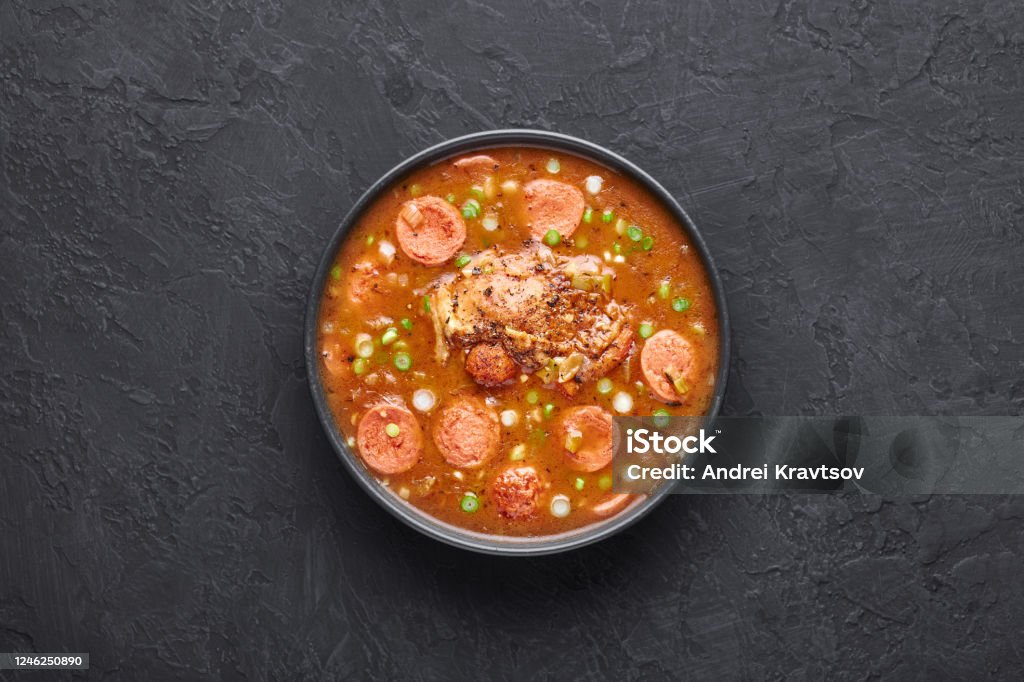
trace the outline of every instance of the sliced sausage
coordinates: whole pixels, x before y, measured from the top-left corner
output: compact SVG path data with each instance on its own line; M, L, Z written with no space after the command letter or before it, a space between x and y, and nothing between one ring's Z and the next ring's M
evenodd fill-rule
M560 442L567 465L572 469L585 472L595 472L611 463L613 450L612 441L612 415L598 406L588 405L569 409L564 415L560 424ZM575 445L575 452L567 448L569 444Z
M410 470L419 460L423 451L423 435L416 417L406 408L394 405L382 403L369 408L360 421L357 432L357 444L360 455L369 467L380 474L388 475L401 473ZM390 435L388 426L397 427L397 435Z
M668 403L680 403L684 396L677 391L674 382L681 377L683 382L692 383L692 373L695 366L691 344L677 332L672 330L661 330L649 338L645 343L640 355L641 368L645 379L656 397Z
M481 343L473 347L466 356L465 368L476 383L488 387L494 387L514 379L518 369L516 363L501 345Z
M334 377L341 376L345 371L349 365L348 360L348 355L339 343L335 341L323 343L321 355L325 370L329 375Z
M456 468L475 468L484 464L496 454L499 448L501 435L499 418L495 411L480 399L468 396L461 396L456 398L442 409L433 431L434 442L448 463Z
M402 205L395 223L396 236L402 251L413 260L427 266L434 266L442 264L454 256L463 246L466 236L466 227L462 216L457 208L440 197L428 195L407 201Z
M495 503L499 514L510 519L522 519L531 516L536 512L542 487L540 478L533 466L520 466L507 469L496 477L491 487L491 496Z
M604 517L610 516L622 510L635 496L631 494L623 493L618 494L613 494L591 508L591 511L599 516Z
M580 190L563 182L538 178L524 185L524 195L528 223L533 237L540 239L550 230L554 229L564 238L572 235L579 225L585 206L584 196Z
M499 164L493 157L482 154L458 158L452 163L455 168L464 172L472 177L476 177L492 173L499 169Z

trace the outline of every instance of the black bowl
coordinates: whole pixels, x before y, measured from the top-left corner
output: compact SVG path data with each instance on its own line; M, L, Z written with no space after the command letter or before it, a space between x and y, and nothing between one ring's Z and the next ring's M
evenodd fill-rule
M490 535L469 531L437 520L401 498L376 480L347 445L329 409L320 375L317 348L317 320L326 279L340 245L364 211L381 193L416 168L471 151L492 147L511 146L544 148L571 153L591 160L631 177L645 187L672 212L701 258L714 294L720 335L719 366L715 392L708 415L717 416L724 394L729 363L730 329L723 287L705 244L689 216L668 192L648 174L624 158L595 144L566 135L537 130L511 129L475 133L440 143L401 162L373 184L359 199L342 221L324 251L313 280L305 321L305 354L310 388L319 417L338 456L365 491L388 511L412 527L429 536L455 546L479 552L502 555L537 555L567 551L604 539L626 528L650 511L671 492L671 485L666 485L608 520L556 535L529 537L511 537Z

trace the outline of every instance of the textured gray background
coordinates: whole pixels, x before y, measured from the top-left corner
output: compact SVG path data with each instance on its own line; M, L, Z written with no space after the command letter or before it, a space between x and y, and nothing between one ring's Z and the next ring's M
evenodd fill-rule
M624 154L651 172L693 213L722 271L733 316L735 346L726 411L732 414L1020 414L1024 405L1024 179L1024 13L1019 2L864 0L810 6L799 1L470 3L292 2L0 0L0 421L0 650L89 651L92 679L245 679L343 677L572 677L753 679L787 677L1021 679L1023 498L673 498L626 535L566 556L506 561L462 553L417 536L372 504L341 469L314 415L305 384L300 328L314 263L341 216L370 183L404 156L453 135L501 126L529 126L577 134Z

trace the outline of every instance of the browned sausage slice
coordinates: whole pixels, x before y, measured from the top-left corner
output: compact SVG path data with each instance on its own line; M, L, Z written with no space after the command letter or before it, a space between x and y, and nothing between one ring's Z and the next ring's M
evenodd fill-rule
M524 185L524 195L528 223L533 237L540 239L550 230L556 230L563 238L571 236L579 225L585 206L584 196L580 190L563 182L538 178Z
M474 177L489 174L494 172L499 168L499 164L493 157L482 154L458 158L453 163L454 167Z
M540 478L533 466L520 466L505 470L496 477L491 488L491 494L500 515L510 519L522 519L531 516L536 512L542 487Z
M572 469L585 472L594 472L608 465L612 459L612 415L598 406L589 405L569 409L562 418L560 431L561 445L567 465Z
M663 401L671 403L680 403L685 396L686 387L692 383L692 375L694 364L692 349L688 341L677 332L672 330L661 330L649 338L644 345L640 355L641 368L645 378L655 396Z
M415 416L406 408L388 404L379 404L370 408L362 417L357 432L357 444L360 455L369 467L378 473L387 475L401 473L409 470L418 462L423 450L423 435Z
M460 395L442 409L433 431L434 441L447 462L454 467L463 468L475 468L481 466L497 454L501 437L499 420L495 411L478 398Z
M461 249L466 237L466 227L462 216L456 207L439 197L433 196L424 196L404 202L395 223L396 236L402 251L413 260L427 266L434 266L442 264L451 258Z
M488 387L498 386L515 378L517 371L516 363L501 345L480 343L473 347L467 355L465 366L467 371L476 383Z
M622 509L632 500L637 496L631 494L621 493L612 495L592 507L591 511L601 517L606 517L616 513Z

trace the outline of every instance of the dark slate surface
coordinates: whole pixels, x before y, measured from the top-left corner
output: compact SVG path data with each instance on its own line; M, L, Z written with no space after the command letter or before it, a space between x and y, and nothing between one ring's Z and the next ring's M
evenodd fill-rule
M855 0L830 6L797 2L460 3L396 7L390 2L85 2L10 0L0 3L0 313L3 366L0 381L0 650L88 651L93 657L88 679L508 678L768 678L1021 679L1023 498L674 498L626 535L566 556L505 561L451 550L400 526L357 489L328 447L306 391L300 328L314 262L341 216L372 180L406 155L456 134L510 125L553 129L600 142L641 164L678 196L702 228L726 281L736 341L726 409L730 414L1020 414L1024 405L1024 273L1024 11L1017 2Z

